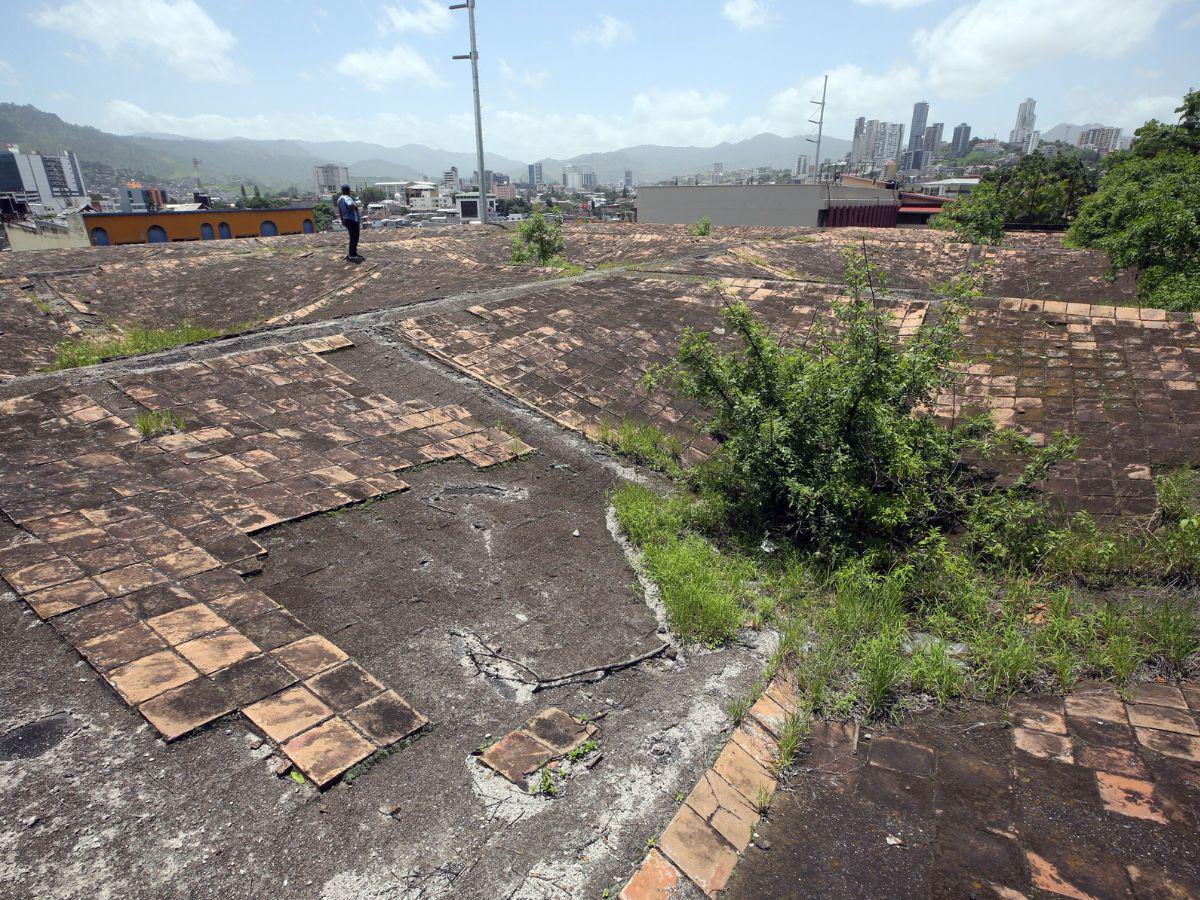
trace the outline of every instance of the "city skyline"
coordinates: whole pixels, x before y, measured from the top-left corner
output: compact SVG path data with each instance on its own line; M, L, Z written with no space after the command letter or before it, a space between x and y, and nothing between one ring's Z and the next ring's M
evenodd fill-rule
M564 18L554 3L530 0L516 10L479 0L485 143L488 150L528 161L647 144L708 146L770 132L786 136L807 135L809 109L823 73L831 75L825 134L850 140L856 117L908 124L915 101L929 101L931 122L970 122L975 136L1008 136L1021 97L1037 97L1039 124L1102 122L1131 132L1149 117L1169 118L1193 71L1200 14L1195 0L1068 0L1052 6L1019 0L998 13L986 2L850 0L802 15L779 0L707 0L699 5L666 0L652 9L622 0ZM234 137L415 143L456 151L473 145L468 66L448 59L466 46L465 24L436 0L297 2L288 16L237 0L15 0L6 19L12 38L0 55L0 94L116 133L163 132L210 138ZM795 58L794 39L821 31L822 56ZM529 20L553 23L548 40L529 40ZM595 91L595 69L604 71L605 90ZM52 85L43 78L48 64L58 73ZM908 127L905 144L919 136Z

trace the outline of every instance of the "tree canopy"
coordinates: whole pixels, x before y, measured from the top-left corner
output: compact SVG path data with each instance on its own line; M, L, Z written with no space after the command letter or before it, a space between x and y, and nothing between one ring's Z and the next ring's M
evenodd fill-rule
M1137 273L1139 299L1143 305L1188 311L1200 309L1200 90L1185 95L1178 125L1166 125L1153 119L1137 130L1131 151L1113 155L1097 192L1087 199L1068 233L1068 242L1074 246L1099 248L1108 251L1114 268L1133 268Z

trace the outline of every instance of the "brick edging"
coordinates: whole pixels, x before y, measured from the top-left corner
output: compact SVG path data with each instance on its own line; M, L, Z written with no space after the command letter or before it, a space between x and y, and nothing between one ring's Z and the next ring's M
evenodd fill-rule
M619 895L622 900L644 900L667 897L683 881L689 881L710 897L724 889L761 819L760 802L773 796L779 782L775 769L779 737L787 720L799 709L793 686L782 676L777 676L739 723L714 763L706 770Z

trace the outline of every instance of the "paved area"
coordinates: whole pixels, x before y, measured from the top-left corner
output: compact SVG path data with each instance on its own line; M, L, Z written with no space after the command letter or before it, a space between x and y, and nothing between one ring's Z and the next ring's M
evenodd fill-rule
M1193 897L1200 893L1200 857L1195 836L1200 804L1200 739L1196 738L1200 694L1192 687L1146 684L1124 703L1110 686L1091 683L1069 696L1018 701L1007 711L982 705L923 715L903 727L869 732L833 726L818 727L810 752L786 790L778 792L752 849L729 883L728 897L797 896L991 897L1052 896L1080 898Z
M641 389L644 372L670 359L685 327L714 328L723 303L743 298L794 342L830 318L843 248L866 241L893 273L895 328L909 336L937 309L929 283L978 256L931 233L723 229L698 239L681 227L568 228L568 258L592 270L577 278L507 263L510 234L499 230L368 234L362 267L341 264L337 236L3 255L0 274L0 575L10 588L0 606L0 884L7 896L570 897L619 893L635 870L690 897L724 877L740 896L812 895L1109 895L1195 889L1195 692L1158 689L1120 703L1102 689L1020 710L1012 728L995 707L963 708L867 735L827 727L809 747L809 772L776 789L767 754L787 697L767 698L735 732L723 707L761 674L770 640L751 632L719 653L676 645L612 529L607 492L631 472L584 440L604 421L640 416L679 434L696 460L712 449L691 427L698 410L665 392ZM1124 516L1145 511L1156 471L1195 461L1196 324L1191 317L1108 305L1126 296L1095 257L1063 250L1051 236L1018 236L991 261L997 276L967 323L971 358L943 413L983 406L1034 435L1064 428L1082 436L1082 460L1048 485L1071 507ZM105 327L190 322L250 332L206 345L59 373L40 373L57 341ZM171 412L186 428L147 439L137 421ZM755 841L762 788L776 798Z

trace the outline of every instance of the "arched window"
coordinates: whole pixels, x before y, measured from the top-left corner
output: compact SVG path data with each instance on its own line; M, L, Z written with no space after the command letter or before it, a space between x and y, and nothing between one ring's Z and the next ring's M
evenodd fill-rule
M315 232L314 224L312 220L306 218L304 219L302 228L304 234L311 234Z
M151 225L147 232L147 238L149 243L158 243L167 242L168 238L166 230L161 225Z
M231 226L226 222L220 222L218 226L218 234L221 239L228 239L232 237Z
M274 222L270 220L264 220L260 227L260 236L278 236L278 229Z
M91 235L93 246L106 246L110 245L109 237L105 228L97 226L91 230Z
M210 223L205 222L201 224L201 240L210 240L214 239L214 229Z

